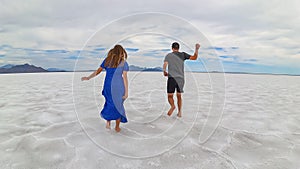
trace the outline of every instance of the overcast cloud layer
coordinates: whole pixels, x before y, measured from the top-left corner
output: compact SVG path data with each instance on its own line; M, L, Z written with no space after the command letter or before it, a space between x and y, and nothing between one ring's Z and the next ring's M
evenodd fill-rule
M210 41L217 54L217 58L222 60L226 71L238 71L259 72L300 74L300 36L299 32L300 28L300 2L296 0L283 1L275 0L271 1L247 0L242 1L236 0L230 0L222 2L216 0L212 1L197 0L191 1L176 1L172 0L156 1L120 1L112 0L108 1L100 0L83 1L77 0L69 1L51 0L53 1L21 0L0 0L0 65L9 64L20 64L26 62L47 68L54 67L72 70L78 55L87 41L95 32L121 17L144 12L160 12L181 17L194 26ZM132 57L129 64L137 64L143 66L159 66L169 46L168 44L173 38L146 36L137 36L127 40L127 47ZM109 47L103 42L97 50L92 51L94 55L103 56ZM80 69L96 69L87 63L91 60L86 60L86 64ZM145 62L141 62L142 55L146 53L151 57L144 57ZM120 32L133 31L120 28ZM147 41L151 42L151 46L144 45ZM187 46L187 50L194 46ZM85 58L81 57L83 63ZM177 39L175 34L174 39Z

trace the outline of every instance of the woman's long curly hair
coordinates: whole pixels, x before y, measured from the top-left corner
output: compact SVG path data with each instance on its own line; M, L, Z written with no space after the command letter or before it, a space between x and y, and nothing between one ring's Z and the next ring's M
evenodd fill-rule
M108 53L107 58L106 56L105 66L107 67L114 68L118 67L122 62L123 65L126 58L127 60L127 53L124 48L120 45L115 45L114 48L111 49Z

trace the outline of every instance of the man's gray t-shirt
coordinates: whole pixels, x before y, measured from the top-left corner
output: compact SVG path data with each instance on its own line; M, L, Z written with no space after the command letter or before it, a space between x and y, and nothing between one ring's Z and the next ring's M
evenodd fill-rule
M190 55L184 52L173 52L168 54L167 54L164 60L166 62L168 62L168 77L179 78L184 78L184 61L188 59L190 59Z

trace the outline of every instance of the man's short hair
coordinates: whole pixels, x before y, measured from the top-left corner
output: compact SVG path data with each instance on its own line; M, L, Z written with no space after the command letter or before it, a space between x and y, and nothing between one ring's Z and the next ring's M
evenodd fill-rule
M179 43L175 42L172 44L172 49L177 49L178 50L180 46Z

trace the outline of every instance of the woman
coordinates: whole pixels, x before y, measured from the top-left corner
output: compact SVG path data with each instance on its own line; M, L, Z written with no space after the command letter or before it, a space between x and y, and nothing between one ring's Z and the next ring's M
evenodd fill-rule
M116 132L120 132L121 130L119 126L120 122L125 123L127 122L125 111L123 104L124 100L128 97L128 84L127 71L129 71L128 65L126 61L127 57L127 53L121 45L115 45L113 49L110 50L107 56L100 66L97 70L87 77L82 77L81 80L89 80L94 77L101 73L104 68L106 71L106 75L103 89L102 94L105 98L105 103L103 108L101 112L101 117L107 121L106 128L110 129L110 120L116 120L116 124L115 129Z

